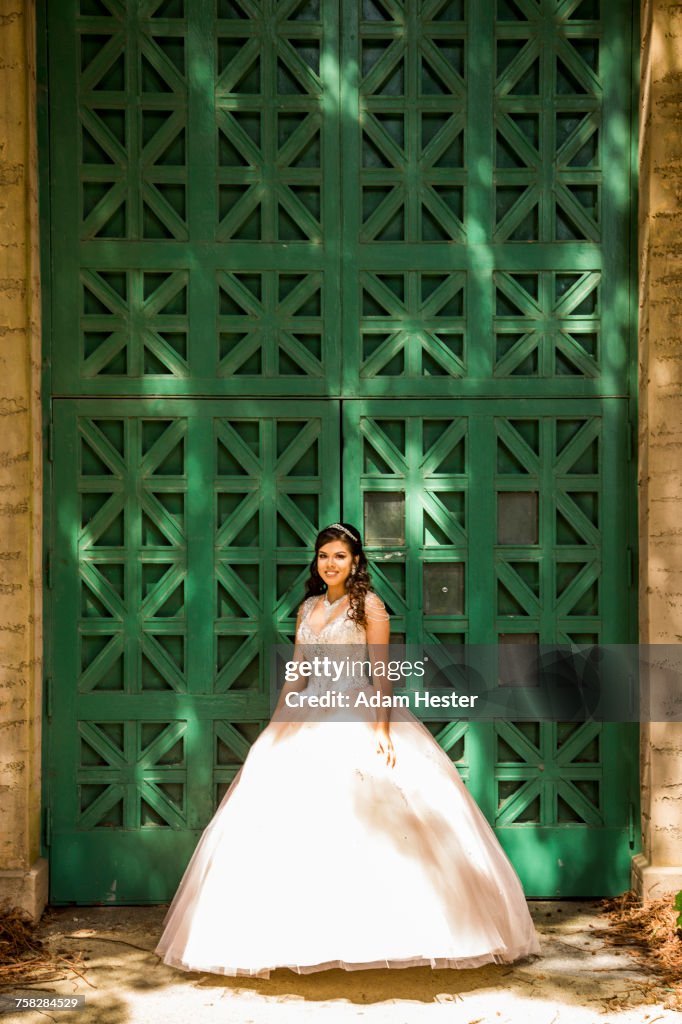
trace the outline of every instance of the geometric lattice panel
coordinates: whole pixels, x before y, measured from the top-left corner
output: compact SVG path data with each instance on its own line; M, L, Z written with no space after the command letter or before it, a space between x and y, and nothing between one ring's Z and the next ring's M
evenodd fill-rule
M237 693L266 702L268 637L289 634L314 537L338 485L334 476L323 486L322 475L337 458L329 425L334 422L334 402L328 408L277 406L281 414L267 415L267 405L261 402L257 415L242 413L236 403L233 416L216 415L217 407L206 403L188 415L140 415L140 405L130 407L131 414L77 415L77 520L75 557L78 576L78 693L107 696L126 693L183 694L199 687L215 693ZM188 641L201 645L195 617L201 607L208 624L208 672L197 680ZM213 500L199 506L191 490L198 481L208 481ZM202 547L193 536L193 517L202 512ZM201 574L207 605L202 606L196 575ZM168 409L181 414L180 403L170 403ZM190 556L194 578L187 575ZM207 620L206 607L214 608Z
M326 395L338 387L340 360L340 183L337 0L284 0L280 3L233 0L193 3L183 0L67 0L48 10L50 50L50 126L52 147L54 276L53 360L55 389L59 394L89 395Z
M629 46L630 0L428 0L288 0L278 3L238 0L192 5L184 0L66 0L50 27L53 90L51 98L55 301L53 313L55 383L59 394L159 394L337 395L340 381L349 394L381 397L389 383L403 396L522 394L530 381L543 385L530 393L567 397L583 381L589 394L624 394L628 382L629 325L630 63L610 57Z
M90 269L82 272L82 370L85 377L90 378L99 375L114 377L124 376L139 377L148 374L185 378L189 375L188 356L188 334L189 328L187 295L188 275L182 271L150 272L137 269L120 272Z
M624 642L629 636L627 484L628 444L620 399L480 399L454 397L446 400L366 399L344 403L344 519L363 525L374 583L392 614L394 641L427 645L431 669L451 680L453 656L466 655L465 643L490 653L490 673L498 672L501 684L525 687L529 712L534 712L532 681L508 669L523 667L529 644L591 644ZM626 879L635 842L636 732L626 723L468 718L443 721L441 710L421 708L416 712L448 752L518 870L527 893L610 892ZM519 301L534 298L537 317L544 313L539 301L554 301L560 275L549 272L497 275L496 284ZM567 306L548 311L562 316L599 286L591 275L583 275ZM608 853L609 867L595 871L596 850ZM557 693L563 715L571 714L564 694Z
M461 274L410 272L364 273L361 278L363 316L361 323L363 361L360 371L362 376L441 376L459 377L464 373L465 355L465 276Z
M496 722L496 781L498 794L496 824L535 823L539 825L574 824L598 826L604 823L600 723L540 722Z
M351 487L347 493L348 515L363 526L381 593L395 617L394 627L400 634L406 626L410 643L428 640L490 643L529 636L541 643L594 643L621 635L623 607L613 579L627 570L624 534L619 551L611 546L615 519L625 522L612 488L622 489L623 481L616 483L617 466L628 461L626 435L618 404L594 402L532 403L524 416L514 402L441 401L392 403L390 399L347 403L345 432L352 441L346 462ZM481 558L488 560L489 570L482 571Z
M215 424L216 481L215 588L217 658L215 690L220 693L262 692L263 679L267 677L269 648L264 642L264 622L273 638L285 643L291 630L319 523L323 521L324 494L319 478L326 459L327 443L323 430L325 422L318 418L221 417ZM276 567L264 560L273 549L280 553Z
M80 235L82 239L144 239L184 241L188 236L187 205L188 177L187 154L187 57L183 30L184 0L150 0L140 5L134 20L126 17L125 4L118 0L81 0L79 25L80 173L81 180Z
M111 828L181 827L186 825L184 741L186 722L165 723L137 721L81 722L78 726L80 745L80 760L77 776L80 803L78 829Z
M599 0L502 0L497 4L495 108L495 241L601 241L601 192L603 161L602 126L603 83L600 74L605 58L599 18ZM551 44L547 39L548 23L552 26Z
M218 373L222 376L256 376L323 377L323 331L324 325L323 278L322 273L258 271L218 273L220 345Z
M95 900L166 899L177 884L179 871L270 716L272 643L290 639L319 522L338 520L339 451L337 402L234 401L159 399L55 400L53 555L48 577L57 599L53 605L54 682L48 680L47 711L51 741L58 747L50 756L54 797L46 830L56 864L54 884L56 899L75 892Z
M587 385L581 394L625 394L630 350L628 201L632 152L629 132L605 131L605 126L631 122L628 64L611 58L629 47L630 4L592 0L484 0L480 3L404 0L348 4L348 30L342 42L344 64L357 65L357 80L351 77L342 94L350 114L342 118L344 218L344 335L348 339L343 371L347 387L364 396L383 397L389 382L400 396L490 395L570 396L581 381ZM458 301L427 307L422 284L440 273L461 286Z
M65 0L47 6L50 262L49 368L56 421L52 538L54 601L51 782L54 786L53 897L117 900L170 896L199 834L267 719L270 644L290 638L316 528L341 516L364 529L376 587L390 608L395 639L440 645L507 641L623 642L628 630L626 439L631 357L630 201L632 120L631 0L140 0ZM593 735L572 723L446 722L433 716L429 724L528 880L539 878L530 827L552 853L540 894L583 893L583 875L560 881L569 837L592 833L571 862L598 848L605 864L623 853L624 789L612 771L621 749L605 725ZM339 412L343 412L343 468L340 472Z
M613 525L612 515L606 516L603 509L603 422L600 416L571 415L563 417L495 417L496 447L497 545L495 551L497 587L497 625L500 633L536 634L542 642L593 643L599 640L604 619L603 570L604 524ZM553 635L544 634L550 621Z
M324 84L321 76L322 46L319 4L302 0L286 0L277 4L219 1L217 31L216 124L218 135L218 240L300 243L321 242L325 231L321 194L326 170L321 130Z
M407 0L379 0L361 5L358 45L360 114L360 242L464 242L465 175L464 118L466 106L464 0L418 5Z
M401 496L399 515L404 521L400 531L402 538L387 551L385 543L367 544L377 588L394 616L392 628L401 633L407 623L410 640L455 642L467 629L465 602L453 603L451 593L443 604L443 586L449 592L444 575L454 573L463 579L468 545L467 520L467 420L461 416L398 415L397 411L386 415L360 415L351 428L358 449L354 466L361 505L353 514L351 521L363 522L365 533L373 534L375 517L382 515L381 497L386 494ZM418 607L424 616L423 626L414 613Z
M151 420L110 417L83 417L80 421L80 526L78 534L78 554L81 598L79 636L81 659L78 687L80 692L186 691L186 628L187 544L185 518L186 484L186 419Z
M553 272L503 273L495 273L495 329L496 333L495 372L497 377L515 376L552 377L562 375L593 378L600 374L600 313L599 290L600 274L596 272L563 273Z

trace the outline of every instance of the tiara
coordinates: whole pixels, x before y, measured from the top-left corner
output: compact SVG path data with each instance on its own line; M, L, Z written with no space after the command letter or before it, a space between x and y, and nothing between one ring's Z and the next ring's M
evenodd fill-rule
M334 523L329 525L326 529L337 529L344 533L352 539L355 543L359 542L360 538L354 534L344 526L339 523Z

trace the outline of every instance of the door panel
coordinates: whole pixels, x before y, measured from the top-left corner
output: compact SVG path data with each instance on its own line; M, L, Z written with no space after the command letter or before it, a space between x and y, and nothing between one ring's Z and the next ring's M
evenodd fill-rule
M394 642L491 645L491 671L499 671L495 647L512 642L551 644L610 644L627 642L628 583L626 482L619 468L628 462L626 421L618 399L534 401L431 401L356 400L344 403L344 515L364 529L375 584L393 616ZM529 896L616 894L626 883L633 843L632 824L637 797L636 727L631 724L497 721L491 722L443 721L437 708L420 713L458 767L466 783L514 861Z
M289 641L318 523L338 515L339 448L338 407L334 402L96 401L55 401L55 500L53 563L55 657L49 720L53 899L144 901L168 899L199 836L270 713L270 656L272 643Z
M54 305L53 386L58 395L323 395L337 392L340 357L338 95L338 12L335 0L240 3L227 0L152 0L148 4L111 0L48 1L51 82Z
M394 627L410 642L497 643L500 635L534 633L542 643L627 643L628 601L627 521L623 513L628 484L620 468L628 463L625 403L617 399L551 400L447 400L395 402L389 399L344 401L344 499L346 514L364 530L382 589L395 613ZM460 566L462 571L451 576L453 589L444 607L433 593L440 586L433 569L452 570Z
M575 396L628 394L630 362L630 216L623 198L631 194L631 134L613 126L632 122L631 41L637 14L630 0L454 0L420 3L404 0L343 4L341 132L344 155L344 384L347 395L403 395Z

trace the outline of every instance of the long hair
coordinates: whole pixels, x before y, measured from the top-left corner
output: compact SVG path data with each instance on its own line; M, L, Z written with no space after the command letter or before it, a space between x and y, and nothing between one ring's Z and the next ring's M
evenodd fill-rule
M353 558L358 557L354 572L346 579L346 591L349 596L349 604L348 617L361 626L366 626L365 607L365 596L371 589L371 585L367 561L362 544L361 536L356 527L348 523L341 523L328 526L319 532L316 539L314 555L310 564L310 574L306 583L305 598L325 593L327 588L317 569L317 560L319 549L331 540L340 540L350 548Z

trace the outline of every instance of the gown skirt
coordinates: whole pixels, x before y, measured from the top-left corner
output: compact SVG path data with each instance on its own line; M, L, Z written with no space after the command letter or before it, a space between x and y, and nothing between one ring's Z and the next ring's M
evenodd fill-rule
M374 725L368 721L338 721L297 713L297 722L273 719L256 740L196 846L163 921L163 930L155 952L167 964L180 969L268 978L271 969L285 967L301 974L325 969L402 968L424 964L434 968L472 968L488 963L508 963L540 952L539 942L518 876L452 761L425 727L406 707L391 709L391 733L397 762L391 768L376 751Z

